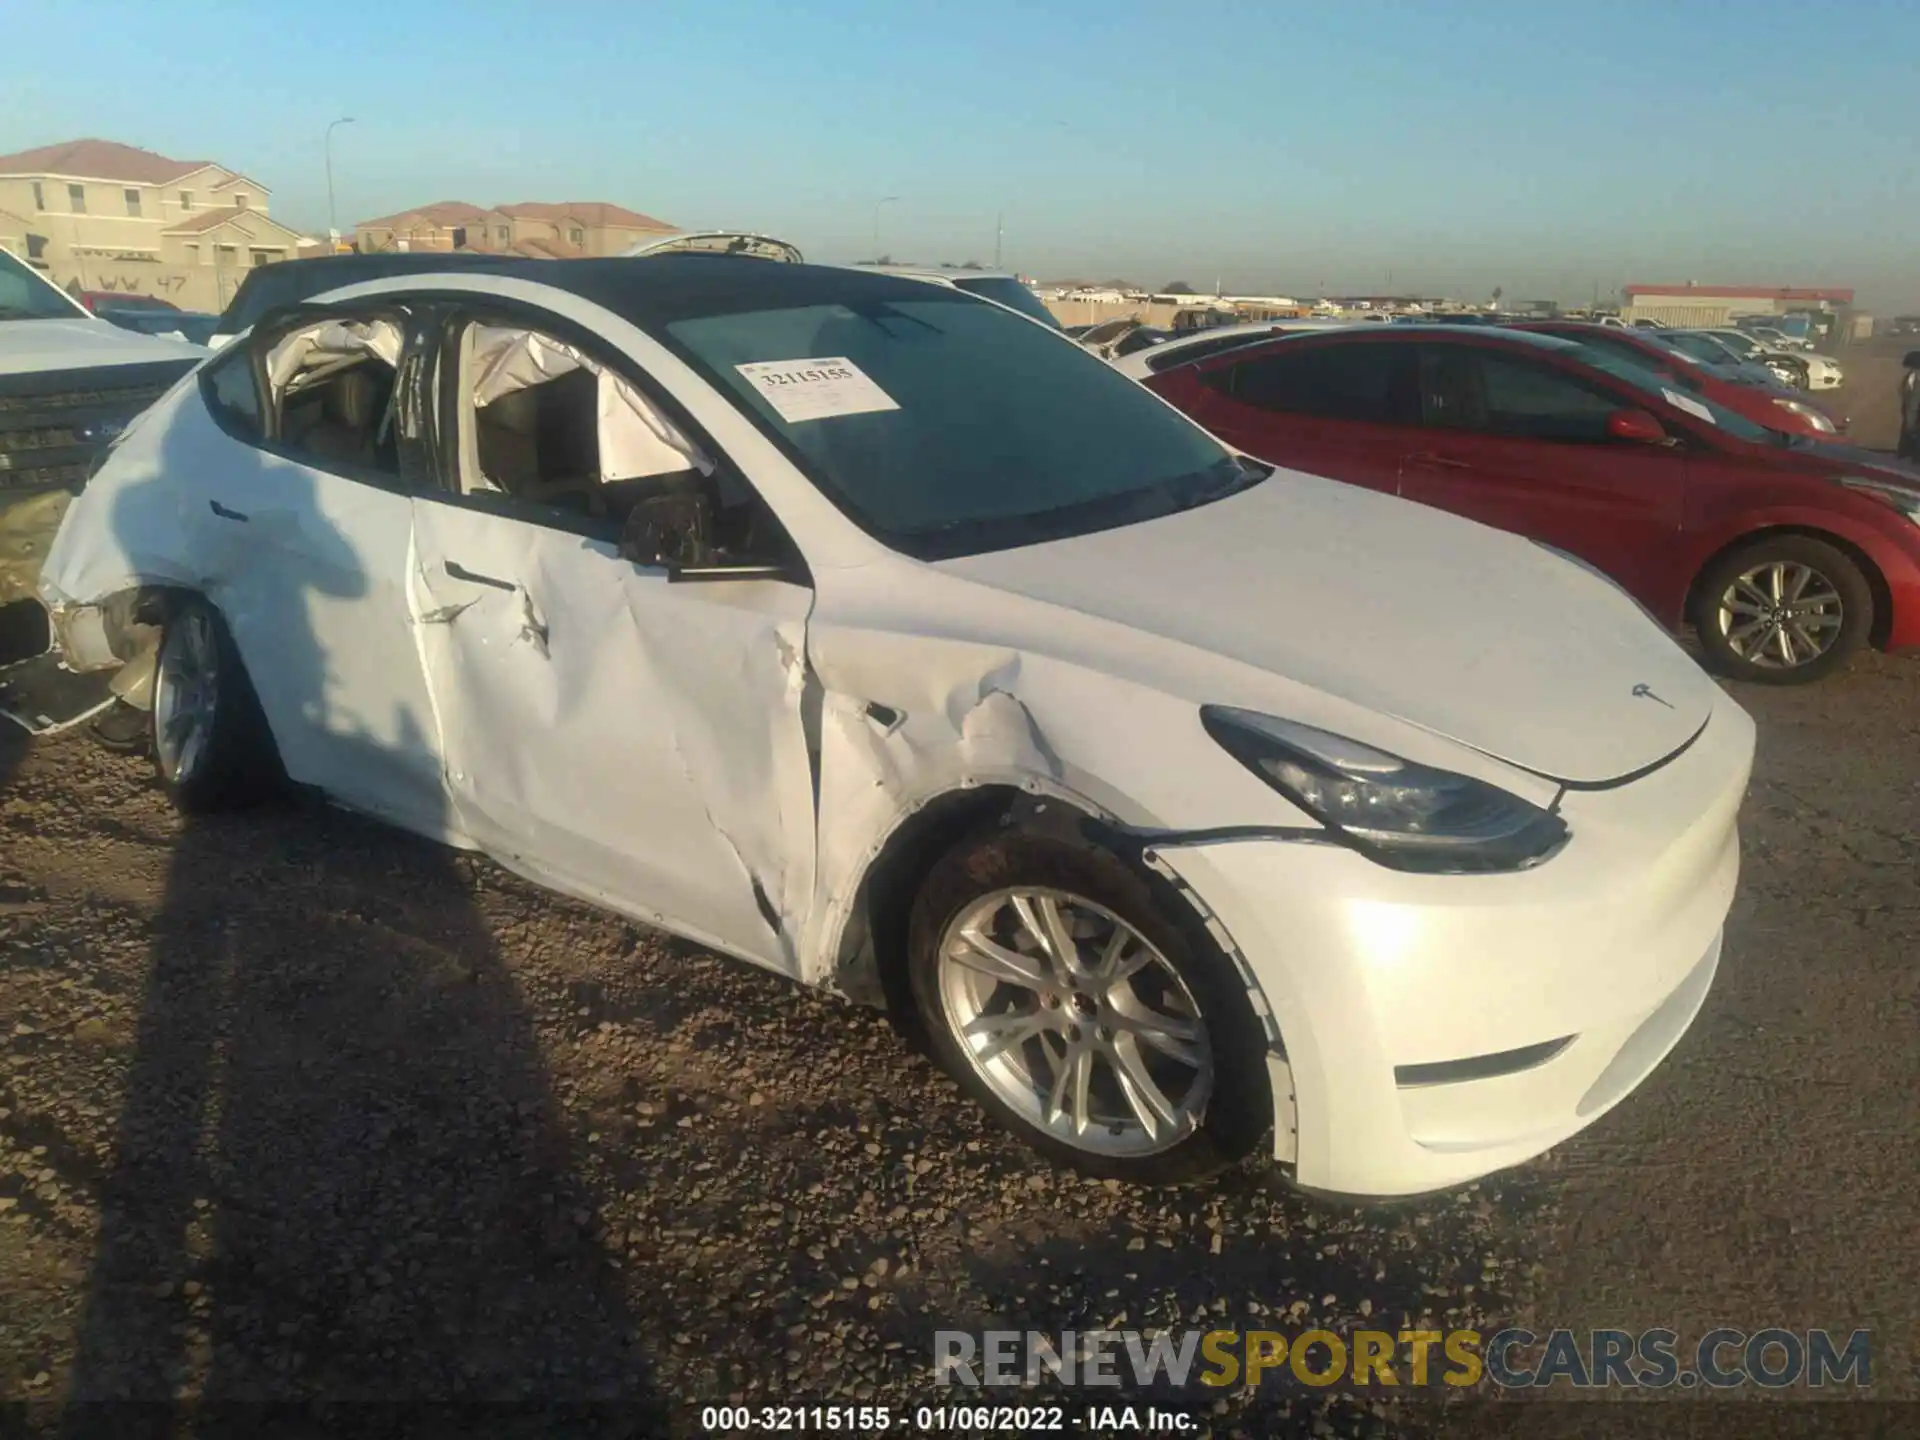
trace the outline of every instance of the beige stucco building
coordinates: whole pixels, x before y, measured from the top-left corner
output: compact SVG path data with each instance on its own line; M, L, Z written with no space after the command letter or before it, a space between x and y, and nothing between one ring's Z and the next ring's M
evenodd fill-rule
M69 291L119 291L160 297L188 310L216 312L224 308L249 268L294 256L304 245L300 234L268 217L269 190L238 171L210 162L176 160L113 141L86 139L55 144L0 157L0 247L35 265Z
M620 255L634 243L677 231L667 222L605 202L524 202L484 208L464 201L443 201L355 225L356 248L364 252L396 250L445 251L460 249L545 259Z

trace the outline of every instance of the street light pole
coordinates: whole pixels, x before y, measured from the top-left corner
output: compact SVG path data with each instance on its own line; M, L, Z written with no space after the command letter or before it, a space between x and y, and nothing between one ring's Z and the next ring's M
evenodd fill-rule
M881 207L888 203L895 203L901 198L897 196L885 196L876 201L874 208L873 229L874 258L877 262L881 258L880 245L880 217Z
M331 159L331 139L334 129L341 124L355 123L354 117L342 117L333 121L326 127L324 144L327 182L330 245L337 243L339 235L335 208L333 174Z

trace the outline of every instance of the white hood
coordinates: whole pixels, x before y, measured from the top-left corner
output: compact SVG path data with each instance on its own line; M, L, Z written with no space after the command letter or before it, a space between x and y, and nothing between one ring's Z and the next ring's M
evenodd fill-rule
M1610 781L1665 759L1701 729L1718 693L1714 683L1632 600L1610 583L1525 539L1399 499L1279 470L1271 479L1235 497L1163 519L1036 546L943 562L938 568L983 584L1114 621L1261 669L1441 735L1548 778L1579 783Z
M0 321L0 375L44 372L174 360L202 360L210 351L191 343L134 333L101 320L77 315L71 318Z

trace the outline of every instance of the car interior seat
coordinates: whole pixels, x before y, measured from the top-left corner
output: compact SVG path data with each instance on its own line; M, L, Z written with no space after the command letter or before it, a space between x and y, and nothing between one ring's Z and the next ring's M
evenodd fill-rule
M358 365L330 377L319 386L319 418L299 437L302 446L322 458L357 463L375 463L394 447L390 436L383 442L378 433L393 389L391 373L378 378L370 365Z
M537 487L540 476L538 434L540 402L534 386L502 394L475 412L475 446L480 469L487 478L509 494L526 496Z

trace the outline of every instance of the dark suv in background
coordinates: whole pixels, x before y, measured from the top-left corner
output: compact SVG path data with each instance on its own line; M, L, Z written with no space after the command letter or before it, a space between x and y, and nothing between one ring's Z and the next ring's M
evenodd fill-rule
M248 329L267 313L283 307L298 304L341 287L390 276L465 267L507 268L526 263L517 257L489 255L470 251L412 251L338 255L288 260L250 270L222 315L208 343L217 348Z

